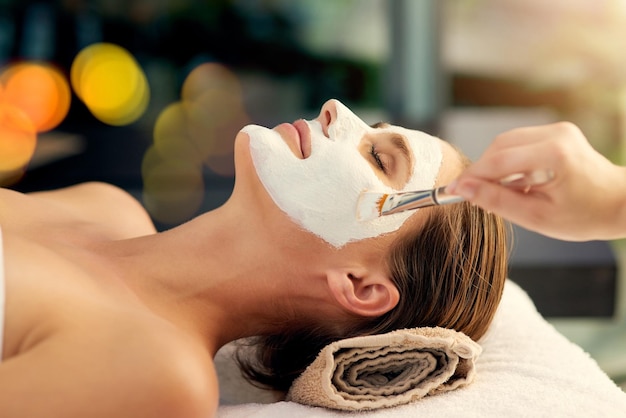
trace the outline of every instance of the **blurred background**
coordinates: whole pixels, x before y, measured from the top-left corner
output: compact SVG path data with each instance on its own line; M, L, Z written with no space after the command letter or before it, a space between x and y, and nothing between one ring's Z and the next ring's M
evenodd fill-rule
M170 228L225 202L233 186L232 144L237 131L249 122L269 126L301 118L314 118L325 100L337 97L369 123L385 121L429 132L456 144L475 160L498 133L515 127L569 120L578 124L596 148L616 163L626 163L626 0L313 0L0 0L0 185L24 192L61 187L85 181L106 181L128 190L147 208L159 230ZM539 310L564 334L587 350L618 383L626 381L626 272L626 246L619 242L565 243L515 227L510 277L530 293Z

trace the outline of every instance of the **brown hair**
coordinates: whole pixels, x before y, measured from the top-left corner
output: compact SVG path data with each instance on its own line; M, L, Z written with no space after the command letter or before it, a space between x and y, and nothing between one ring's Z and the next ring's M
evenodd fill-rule
M278 335L261 336L254 339L253 345L256 355L252 358L239 350L237 359L246 378L255 384L286 392L295 378L312 362L323 347L334 341L355 336L385 333L397 329L430 326L438 326L457 330L477 341L486 332L501 298L507 272L507 232L502 219L468 203L432 208L419 232L412 231L396 239L389 252L387 259L390 275L401 296L397 307L375 319L361 318L351 328L340 331L332 323L301 324L297 329Z

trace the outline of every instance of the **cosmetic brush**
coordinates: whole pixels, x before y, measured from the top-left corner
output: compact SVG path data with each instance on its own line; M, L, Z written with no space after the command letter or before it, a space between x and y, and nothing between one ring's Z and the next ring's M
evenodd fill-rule
M357 204L357 220L362 221L372 220L381 216L432 206L461 202L464 200L461 196L450 194L445 191L447 186L442 186L437 188L425 190L393 193L384 193L365 191L360 194ZM518 173L512 174L500 180L502 185L528 192L532 186L537 186L548 182L555 176L550 170L538 170L528 173Z

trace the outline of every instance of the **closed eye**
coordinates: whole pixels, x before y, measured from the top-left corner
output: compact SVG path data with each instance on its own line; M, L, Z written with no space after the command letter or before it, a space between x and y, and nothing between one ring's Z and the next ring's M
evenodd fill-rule
M370 150L370 154L373 158L376 164L383 173L387 174L387 168L381 157L374 144L372 144Z
M370 160L373 166L378 168L377 174L382 174L392 187L400 189L408 182L412 175L413 159L413 155L406 138L403 134L401 130L385 122L378 122L369 127L378 130L370 135L367 146L363 148L364 156Z

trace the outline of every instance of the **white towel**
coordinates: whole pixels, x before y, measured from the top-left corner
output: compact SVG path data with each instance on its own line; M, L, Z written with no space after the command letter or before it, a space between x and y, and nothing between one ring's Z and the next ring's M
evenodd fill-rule
M418 400L425 396L453 390L471 383L475 373L475 361L481 351L481 347L464 334L456 331L437 327L431 328L424 327L394 331L386 334L358 337L333 342L323 349L312 364L296 379L287 396L287 400L309 405L341 410L366 410L395 406Z
M538 314L527 294L513 282L507 282L500 307L486 336L479 341L483 350L477 361L475 379L471 385L436 396L428 396L415 402L390 408L348 414L352 416L373 418L454 417L476 418L493 417L605 417L609 418L626 416L626 394L601 370L593 359L579 347L566 339ZM346 418L346 412L298 404L294 402L277 402L268 404L249 403L238 405L226 405L219 407L218 418Z

